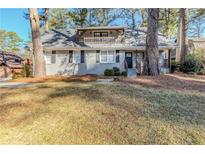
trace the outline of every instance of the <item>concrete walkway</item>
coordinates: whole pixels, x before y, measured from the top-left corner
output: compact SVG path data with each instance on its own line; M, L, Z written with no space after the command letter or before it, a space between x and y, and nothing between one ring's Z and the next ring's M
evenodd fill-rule
M96 82L102 84L109 84L114 80L112 79L97 79Z
M128 69L128 77L132 78L136 78L137 76L137 74L136 69Z
M9 77L6 77L8 78L0 78L0 83L3 82L8 81L6 80L11 80L13 78Z
M1 87L10 88L16 88L27 87L33 85L31 83L19 82L5 82L1 81L0 84L0 89Z

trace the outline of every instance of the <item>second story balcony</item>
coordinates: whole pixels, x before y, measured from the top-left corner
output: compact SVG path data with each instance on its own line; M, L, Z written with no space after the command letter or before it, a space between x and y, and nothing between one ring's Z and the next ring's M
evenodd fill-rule
M86 44L111 44L122 43L122 39L117 38L113 37L85 37L81 39L80 42L84 42Z

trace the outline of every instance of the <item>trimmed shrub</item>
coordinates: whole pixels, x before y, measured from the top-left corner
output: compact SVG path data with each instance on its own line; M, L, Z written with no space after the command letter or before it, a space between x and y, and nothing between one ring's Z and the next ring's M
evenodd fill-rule
M114 74L114 73L113 69L105 69L104 74L106 76L113 76Z
M15 71L12 75L12 79L14 79L22 77L22 74L20 73L15 73Z
M127 72L126 71L123 71L122 70L121 75L126 77L127 76Z
M21 73L22 77L30 77L32 74L32 69L31 65L27 64L26 63L23 67L22 72Z
M122 73L118 67L114 67L111 69L105 69L104 74L106 76L127 76L127 71L122 71Z
M205 75L205 69L202 69L196 74L201 75Z
M120 76L121 75L120 70L119 68L115 67L113 67L114 76Z
M201 58L196 54L194 53L190 54L189 54L185 57L185 61L181 64L180 69L182 71L185 73L193 72L197 73L198 72L202 69L203 65Z
M179 63L174 60L172 60L171 63L171 73L173 73L180 68L180 63Z

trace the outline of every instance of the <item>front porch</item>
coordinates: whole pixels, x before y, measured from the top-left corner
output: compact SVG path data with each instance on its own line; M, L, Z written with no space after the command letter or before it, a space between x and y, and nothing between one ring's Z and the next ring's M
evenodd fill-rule
M137 75L141 75L143 71L144 55L144 51L125 51L125 63L126 61L125 69L127 69L128 75L128 77L136 77ZM159 61L160 73L165 74L170 72L171 63L170 54L171 51L169 49L165 49L163 50L159 50Z

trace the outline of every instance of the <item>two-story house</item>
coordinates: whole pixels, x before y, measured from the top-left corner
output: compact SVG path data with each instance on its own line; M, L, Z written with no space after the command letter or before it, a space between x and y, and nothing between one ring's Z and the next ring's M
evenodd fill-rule
M142 28L133 30L122 27L115 26L107 26L105 27L95 27L79 28L76 30L71 29L68 31L52 30L48 33L43 34L42 37L43 47L45 56L46 66L46 71L47 75L55 75L59 74L70 75L99 74L103 74L105 69L110 68L117 67L124 71L126 66L129 71L140 73L143 67L144 52L146 47L146 28ZM159 60L160 68L162 72L169 72L170 64L170 52L175 48L175 44L164 36L159 34L158 38L159 46Z

